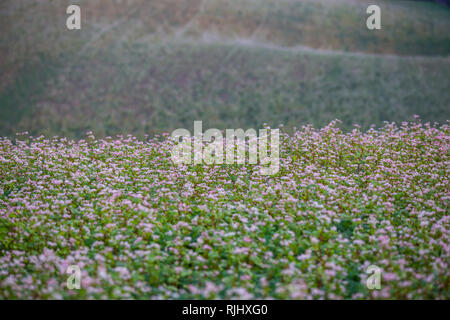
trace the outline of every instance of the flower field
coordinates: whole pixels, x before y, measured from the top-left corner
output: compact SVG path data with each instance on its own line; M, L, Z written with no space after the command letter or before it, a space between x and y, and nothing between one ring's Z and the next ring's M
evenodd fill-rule
M98 139L89 133L84 140L36 137L20 134L15 141L0 138L0 298L51 299L107 298L138 299L238 298L243 299L332 299L389 298L450 299L449 187L450 143L449 125L436 126L416 121L399 125L385 123L384 127L362 132L356 127L352 132L341 132L336 121L321 129L305 126L290 134L283 132L280 137L280 171L274 176L258 175L258 165L173 165L169 154L173 143L166 134L141 141L133 136ZM368 265L381 267L381 290L369 290L366 285ZM67 267L77 265L81 270L81 289L67 289Z

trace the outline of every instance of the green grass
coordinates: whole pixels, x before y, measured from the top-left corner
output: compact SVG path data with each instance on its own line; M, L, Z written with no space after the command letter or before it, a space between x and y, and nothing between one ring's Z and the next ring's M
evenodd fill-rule
M406 55L433 55L437 54L446 55L450 52L450 35L448 31L450 26L450 10L435 4L406 1L374 1L362 0L358 1L310 0L299 1L285 0L245 1L233 0L229 1L215 0L204 9L204 13L198 18L198 23L194 23L190 30L194 35L212 31L234 37L251 37L261 41L267 41L281 45L292 46L300 44L315 48L324 48L338 50L380 53L390 53ZM376 32L366 29L366 8L372 4L376 4L380 6L382 14L382 29Z
M341 54L320 54L302 51L221 43L207 43L174 41L144 45L135 45L114 50L100 50L88 57L70 57L78 60L69 68L62 65L58 79L48 80L52 90L41 93L28 117L21 117L11 128L46 134L60 133L69 136L80 136L90 128L100 136L131 132L140 135L183 127L191 128L194 120L202 119L207 127L227 128L234 127L261 127L265 121L271 125L283 124L289 127L310 123L321 126L337 118L341 119L345 128L350 128L357 122L366 128L372 124L381 125L383 121L401 121L411 119L414 114L419 114L424 120L444 122L449 118L450 93L449 88L450 60L438 58L404 58ZM21 86L14 86L15 96L20 96ZM13 100L19 105L28 103L29 99ZM2 106L11 94L0 97Z
M201 5L201 1L146 1L135 0L126 5L102 6L95 2L80 1L84 17L81 32L65 30L65 8L68 3L44 1L32 4L24 1L6 1L0 4L0 25L5 32L0 37L0 134L13 136L17 131L27 130L34 134L80 136L90 129L100 136L120 133L149 134L181 127L191 127L193 120L203 120L208 127L260 127L265 122L274 125L282 123L289 127L310 123L321 127L336 118L342 119L344 128L351 128L356 121L366 128L372 124L381 125L383 121L405 121L417 113L425 121L445 122L449 118L450 92L450 60L447 56L450 51L450 10L440 5L410 1L381 1L383 30L369 32L365 27L367 1L292 0L238 1L213 0Z

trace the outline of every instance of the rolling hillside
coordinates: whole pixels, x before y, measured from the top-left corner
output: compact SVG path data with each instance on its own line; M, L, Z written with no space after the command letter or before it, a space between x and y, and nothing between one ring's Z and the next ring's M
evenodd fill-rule
M128 133L141 135L170 130L179 127L191 127L194 120L201 119L209 127L261 127L263 123L293 127L307 123L322 126L337 118L342 119L344 128L351 128L356 121L366 128L373 124L379 126L385 121L406 121L417 113L423 120L443 123L450 118L450 9L439 4L411 1L376 1L382 9L382 31L369 31L365 26L367 1L296 0L232 1L219 0L207 1L153 1L131 0L127 1L111 1L107 7L100 1L77 1L82 9L82 31L69 31L65 27L67 1L3 1L0 5L0 114L0 134L13 136L17 131L29 131L33 134L58 135L78 138L90 129L100 136Z

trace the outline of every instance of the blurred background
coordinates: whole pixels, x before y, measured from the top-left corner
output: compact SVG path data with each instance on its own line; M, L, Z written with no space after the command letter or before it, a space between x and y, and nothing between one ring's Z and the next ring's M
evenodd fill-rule
M203 120L203 128L261 128L264 122L272 126L298 127L307 123L322 126L337 118L343 121L342 127L349 130L356 122L366 129L373 124L379 126L385 121L407 121L416 114L426 121L445 123L450 117L450 10L445 0L427 1L303 0L89 0L84 1L16 0L0 0L0 136L14 136L16 132L28 131L34 135L81 137L90 129L98 136L132 133L138 136L170 131L181 126L191 130L194 120ZM66 9L71 3L81 6L82 30L67 30L66 25ZM371 31L366 28L367 8L372 3L381 7L382 29Z

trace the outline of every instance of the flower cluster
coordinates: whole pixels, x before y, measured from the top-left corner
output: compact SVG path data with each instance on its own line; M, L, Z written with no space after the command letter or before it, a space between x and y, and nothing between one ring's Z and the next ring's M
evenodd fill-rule
M232 298L319 299L401 298L448 299L450 246L449 241L449 125L432 125L418 121L398 125L388 123L378 130L342 132L335 121L320 130L307 125L290 134L282 132L280 136L280 171L274 176L260 176L258 165L173 165L170 152L174 142L166 135L141 140L131 136L97 139L90 132L85 140L49 139L20 134L14 142L7 138L0 139L0 298L50 299L105 298L136 299ZM369 290L366 285L368 265L377 265L381 270L381 290ZM81 286L80 290L67 288L67 267L77 265L81 271Z

